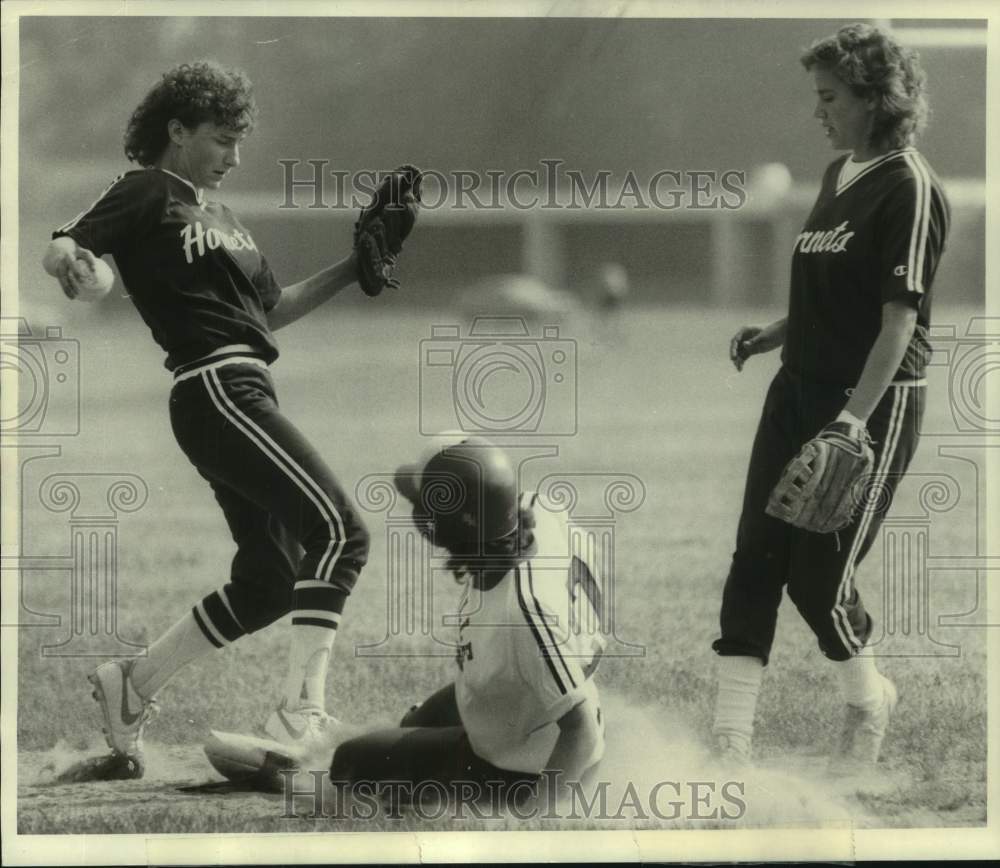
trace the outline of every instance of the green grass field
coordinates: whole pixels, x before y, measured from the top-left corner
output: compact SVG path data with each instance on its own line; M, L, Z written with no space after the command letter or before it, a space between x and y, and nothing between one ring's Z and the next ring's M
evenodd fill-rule
M630 312L613 324L580 319L563 324L561 336L577 342L578 431L572 436L539 441L558 444L560 457L537 462L526 483L550 473L626 473L640 477L647 492L641 508L616 520L614 578L617 637L644 648L643 656L604 658L597 676L608 707L609 747L603 774L619 783L698 779L712 709L713 652L720 595L731 553L749 449L763 396L778 357L757 358L738 376L726 358L729 335L744 321L763 321L774 312L712 312L662 309ZM355 831L472 828L551 828L543 822L380 819L370 822L282 817L282 800L261 795L197 796L179 793L175 786L214 778L199 748L209 728L248 731L270 710L283 676L288 631L278 624L188 668L161 692L162 713L149 730L150 756L148 779L128 784L46 785L45 765L57 767L100 747L99 718L84 676L99 662L93 657L42 656L42 648L67 636L70 589L65 573L41 569L24 576L22 624L44 612L63 616L61 626L23 626L19 631L18 708L18 828L23 833L109 833ZM790 826L846 822L868 827L977 826L986 820L986 631L977 629L975 574L932 572L928 603L935 646L914 633L893 636L880 667L897 681L902 699L887 740L879 779L838 790L825 780L822 766L839 728L840 706L830 666L787 600L758 711L756 749L762 769L748 779L746 824ZM136 474L149 488L148 502L118 523L118 632L136 644L149 641L227 577L232 542L211 493L172 441L167 414L168 376L138 317L102 322L88 317L64 322L64 334L81 341L82 424L79 436L60 440L62 453L23 464L23 556L67 555L70 517L38 507L39 484L52 473ZM449 316L376 316L361 308L291 326L279 335L284 353L274 372L284 410L306 432L350 491L367 474L388 472L420 450L419 343ZM329 710L351 722L388 721L449 679L448 650L420 633L393 641L413 656L364 658L353 650L386 636L386 531L382 515L371 515L372 556L344 616L329 680ZM897 501L899 515L913 513L926 477L954 477L961 494L947 511L930 513L925 524L933 556L975 556L984 517L976 513L974 464L938 455L938 445L964 443L950 416L945 371L935 369L930 388L925 440ZM858 585L873 615L883 624L884 560L878 545L859 572ZM705 820L562 821L563 827L705 827ZM440 583L434 589L435 613L445 612L456 588ZM936 319L964 329L970 312L940 311ZM972 613L941 626L937 616Z

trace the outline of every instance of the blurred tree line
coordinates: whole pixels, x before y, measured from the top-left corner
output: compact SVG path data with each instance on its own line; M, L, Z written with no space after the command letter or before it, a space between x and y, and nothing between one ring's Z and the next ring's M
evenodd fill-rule
M129 113L163 71L178 62L207 57L244 68L254 81L261 110L260 127L245 149L242 188L275 187L277 158L330 159L331 166L350 171L411 161L443 171L536 168L542 158L562 159L570 169L651 175L660 169L746 169L775 159L787 163L796 179L813 181L832 156L812 115L812 82L797 61L802 48L843 21L567 19L167 18L123 17L37 17L21 19L20 107L22 159L50 162L124 161L120 143ZM942 175L980 176L984 173L985 50L924 49L935 118L922 147Z

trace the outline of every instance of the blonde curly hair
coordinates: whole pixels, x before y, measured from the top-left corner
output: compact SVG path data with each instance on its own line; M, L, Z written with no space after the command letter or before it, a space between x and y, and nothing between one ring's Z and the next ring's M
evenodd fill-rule
M899 44L893 36L871 25L857 23L842 27L834 35L815 41L800 58L807 71L817 67L828 70L848 86L855 95L862 98L874 97L877 102L870 144L899 148L911 145L926 125L929 110L925 92L926 78L916 52Z

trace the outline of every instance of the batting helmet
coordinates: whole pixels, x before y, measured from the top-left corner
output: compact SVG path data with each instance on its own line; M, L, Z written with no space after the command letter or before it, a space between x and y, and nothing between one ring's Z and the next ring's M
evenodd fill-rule
M447 433L438 437L419 463L398 467L395 476L395 486L414 506L414 519L433 542L452 551L469 551L470 546L481 547L513 533L518 527L518 491L516 473L504 451L484 438L458 433Z

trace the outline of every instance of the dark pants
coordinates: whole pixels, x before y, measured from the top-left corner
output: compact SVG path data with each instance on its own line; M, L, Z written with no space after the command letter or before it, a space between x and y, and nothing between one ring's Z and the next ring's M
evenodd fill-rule
M404 716L399 727L367 733L340 744L333 756L330 779L355 784L362 782L399 782L413 786L427 781L440 783L451 796L469 799L479 794L486 800L493 799L502 804L519 803L530 795L539 775L500 769L474 753L460 718L455 698L455 685L450 683Z
M920 386L890 386L869 420L868 429L874 441L875 473L865 507L848 527L836 534L818 534L795 528L764 513L766 503L786 464L797 454L802 445L836 417L849 398L843 388L806 383L782 368L771 383L753 446L735 552L723 596L720 620L722 636L712 646L719 654L755 656L768 663L783 587L816 635L822 652L832 660L847 660L859 651L871 634L872 622L854 585L854 571L871 546L917 446L926 390Z
M229 583L194 606L194 616L205 635L216 645L224 645L245 633L257 631L293 610L293 622L335 628L344 604L367 559L369 539L367 531L337 480L303 435L280 412L268 370L251 364L232 364L201 369L194 377L175 383L170 400L171 424L180 447L212 488L237 545Z

